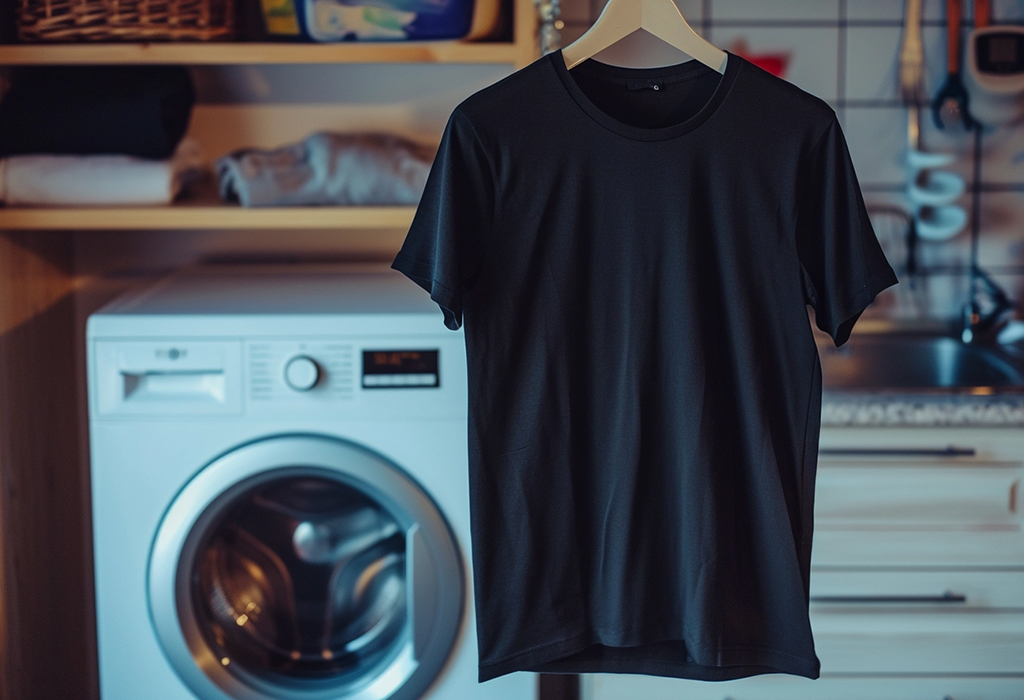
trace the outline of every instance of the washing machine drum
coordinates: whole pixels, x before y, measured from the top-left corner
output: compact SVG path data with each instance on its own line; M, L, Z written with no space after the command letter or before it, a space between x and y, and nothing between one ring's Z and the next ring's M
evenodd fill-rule
M192 605L199 615L207 643L223 658L268 675L302 678L355 676L389 652L401 635L406 623L405 540L401 525L378 504L354 487L321 477L288 476L253 489L232 505L201 544L191 582Z
M462 563L449 527L433 501L405 472L380 456L353 443L319 436L284 436L247 445L206 466L177 497L163 520L152 551L149 582L151 611L158 636L178 674L200 698L393 700L418 698L442 667L457 637L463 603Z

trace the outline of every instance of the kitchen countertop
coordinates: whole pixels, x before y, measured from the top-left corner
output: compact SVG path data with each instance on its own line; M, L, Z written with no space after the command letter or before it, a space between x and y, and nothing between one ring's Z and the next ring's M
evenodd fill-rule
M904 389L849 389L829 386L829 379L823 367L822 427L927 427L931 426L980 427L1024 427L1024 385L1000 389L978 388L931 388L922 390ZM906 334L919 334L925 337L953 336L956 332L956 326L944 321L927 320L894 322L883 317L858 322L858 327L851 339L851 347L862 337L869 338L873 335ZM832 340L812 326L822 355L833 352ZM1016 344L1015 354L1024 357L1024 340Z
M964 426L1001 427L1024 426L1024 395L1018 393L990 394L936 393L931 394L838 392L825 390L822 396L822 427Z

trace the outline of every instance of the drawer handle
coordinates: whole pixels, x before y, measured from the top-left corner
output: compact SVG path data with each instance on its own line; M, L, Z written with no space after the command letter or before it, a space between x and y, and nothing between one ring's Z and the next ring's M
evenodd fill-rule
M823 448L819 449L819 455L832 456L897 456L904 457L927 456L950 457L975 456L976 452L975 448L969 447L956 447L951 445L944 448L863 448L851 447Z
M955 604L964 604L968 601L966 595L947 591L940 595L882 595L878 596L862 595L811 596L810 601L815 603L834 604L904 604L908 603Z

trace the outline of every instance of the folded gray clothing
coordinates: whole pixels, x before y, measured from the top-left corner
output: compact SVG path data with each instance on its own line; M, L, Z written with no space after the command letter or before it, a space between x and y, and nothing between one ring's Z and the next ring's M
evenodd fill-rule
M378 133L345 134L317 131L298 143L271 150L241 149L221 157L214 163L221 197L227 201L238 201L245 207L313 205L416 205L420 199L434 153L432 149L392 134Z

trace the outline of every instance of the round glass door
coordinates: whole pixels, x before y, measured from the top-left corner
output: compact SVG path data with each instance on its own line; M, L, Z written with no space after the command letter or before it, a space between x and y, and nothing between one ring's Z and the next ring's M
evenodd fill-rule
M288 475L247 491L225 510L198 549L191 580L192 601L204 638L225 666L231 663L269 679L329 679L338 684L358 679L388 658L402 641L406 623L405 536L401 525L378 503L350 485L322 477Z
M278 698L375 700L417 698L439 672L457 636L463 601L462 565L453 537L436 506L418 484L381 456L348 442L314 436L287 436L249 444L208 465L183 489L163 520L151 557L150 604L157 633L179 675L202 698Z

